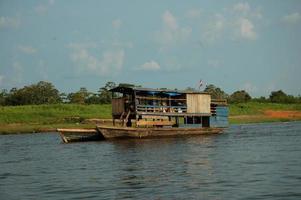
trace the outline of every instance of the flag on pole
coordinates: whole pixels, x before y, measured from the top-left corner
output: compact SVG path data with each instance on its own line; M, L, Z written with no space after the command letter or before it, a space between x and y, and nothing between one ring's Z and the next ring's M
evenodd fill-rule
M199 82L199 91L203 85L203 81L201 79Z

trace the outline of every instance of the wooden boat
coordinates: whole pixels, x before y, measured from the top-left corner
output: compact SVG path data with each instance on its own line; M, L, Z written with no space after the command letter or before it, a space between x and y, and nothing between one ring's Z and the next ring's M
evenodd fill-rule
M97 126L97 128L101 134L102 134L105 139L116 139L137 138L146 138L167 137L174 137L183 136L196 135L213 134L217 134L221 133L225 129L221 128L201 128L203 127L195 128L186 128L182 127L178 128L147 128L125 127L117 127L101 126Z
M112 120L113 126L97 126L96 129L58 129L64 142L81 141L121 138L137 138L160 137L182 136L189 135L216 134L221 133L224 128L228 126L228 113L227 102L224 100L217 100L211 99L211 95L205 92L193 91L186 91L162 89L155 89L135 87L126 85L116 87L110 90L112 93Z
M92 141L102 140L103 138L103 137L99 132L97 129L57 129L58 133L59 132L63 142L66 143L73 142Z

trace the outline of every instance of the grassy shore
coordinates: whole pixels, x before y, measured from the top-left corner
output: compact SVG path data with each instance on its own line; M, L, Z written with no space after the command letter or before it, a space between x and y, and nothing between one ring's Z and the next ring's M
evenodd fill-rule
M63 104L59 104L57 105L44 105L22 106L12 106L0 107L0 134L22 133L39 132L52 131L58 128L92 128L96 126L92 123L85 123L86 119L96 118L101 119L111 119L111 105L85 105ZM229 120L231 124L244 123L267 122L301 120L301 104L285 104L263 103L249 102L251 103L235 104L229 105L230 113Z
M18 106L12 106L0 107L0 134L22 133L29 132L39 132L52 131L58 128L91 128L96 126L90 123L84 123L85 119L98 118L103 119L107 119L111 118L111 105L86 105L64 104L59 104L55 105L40 105Z
M233 104L229 106L230 113L229 120L231 124L254 123L269 122L292 121L297 121L301 120L301 104L284 104L268 103L248 102L250 103Z

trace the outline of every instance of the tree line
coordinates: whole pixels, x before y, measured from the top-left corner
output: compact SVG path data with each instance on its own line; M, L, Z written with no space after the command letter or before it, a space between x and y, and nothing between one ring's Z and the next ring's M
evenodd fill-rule
M43 81L18 89L13 87L10 91L3 89L0 94L0 105L5 106L29 105L52 104L64 103L85 104L106 104L111 102L111 93L109 90L115 87L117 85L113 82L107 82L104 87L99 88L97 93L90 92L84 87L80 88L79 91L70 93L68 94L59 92L52 83Z
M251 101L265 103L285 103L283 104L292 103L301 103L301 95L297 96L289 95L282 91L283 90L273 91L271 92L268 98L262 96L258 98L253 98L244 90L235 91L230 95L226 93L221 89L211 84L211 85L206 86L205 90L203 91L210 93L212 98L215 99L226 99L230 103L243 103Z
M0 105L3 106L31 105L50 104L66 103L81 104L106 104L111 103L111 93L109 90L117 86L116 82L108 82L95 93L89 91L84 87L80 88L79 91L70 93L68 94L64 93L60 93L60 91L50 82L41 81L37 83L29 85L19 89L13 88L9 91L3 89L0 93ZM204 91L210 93L213 99L227 99L229 103L241 103L251 101L261 102L282 103L301 103L301 96L296 96L288 95L281 90L276 91L272 91L268 98L264 97L256 98L252 98L246 91L242 90L236 91L230 95L224 92L222 89L211 84L207 86ZM119 86L132 86L134 85L128 84L119 84ZM196 90L189 87L187 90Z

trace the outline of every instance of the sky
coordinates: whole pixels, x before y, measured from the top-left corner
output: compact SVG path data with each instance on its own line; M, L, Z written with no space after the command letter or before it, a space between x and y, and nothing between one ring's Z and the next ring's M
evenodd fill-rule
M175 0L171 1L153 0L43 0L0 0L0 89L20 88L26 85L33 84L43 80L51 82L62 92L69 92L78 91L80 87L85 87L90 91L96 91L108 81L113 81L117 83L131 83L152 88L184 89L188 87L197 87L200 80L207 84L213 84L230 94L238 90L245 90L254 97L267 96L273 91L281 89L288 94L295 95L301 95L301 0L254 0L250 1L216 0Z

